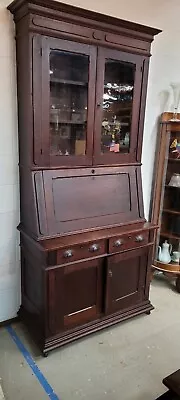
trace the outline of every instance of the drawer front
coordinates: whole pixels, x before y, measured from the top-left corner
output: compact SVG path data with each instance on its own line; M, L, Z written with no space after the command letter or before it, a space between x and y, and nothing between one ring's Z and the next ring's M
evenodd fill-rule
M122 235L114 237L110 239L109 240L109 253L115 253L130 249L132 249L148 244L149 235L149 231L140 231L138 232L126 235Z
M70 262L92 257L98 256L107 252L106 249L106 241L102 240L96 240L98 241L88 242L90 243L81 244L74 246L70 246L57 251L57 264L64 264Z

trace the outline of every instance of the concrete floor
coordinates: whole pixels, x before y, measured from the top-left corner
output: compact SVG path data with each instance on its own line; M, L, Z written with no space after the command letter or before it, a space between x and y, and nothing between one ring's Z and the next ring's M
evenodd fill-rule
M162 275L154 279L151 289L151 300L156 309L149 316L143 315L100 332L50 353L48 357L43 359L30 339L25 328L21 324L17 324L13 327L31 354L39 368L61 400L105 400L153 400L166 390L161 382L165 376L180 368L180 296L166 280ZM14 343L6 329L2 328L0 332L0 380L6 400L46 400L48 396L43 389Z

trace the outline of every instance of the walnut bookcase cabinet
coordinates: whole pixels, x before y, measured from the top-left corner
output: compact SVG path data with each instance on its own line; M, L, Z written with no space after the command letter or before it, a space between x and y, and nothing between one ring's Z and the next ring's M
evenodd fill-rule
M156 225L146 222L144 217L141 181L141 151L150 48L152 40L159 30L103 15L49 0L16 0L7 8L13 13L16 26L19 132L21 222L19 226L21 238L22 288L22 304L19 315L26 322L42 352L46 355L48 351L76 339L136 315L153 310L149 298L149 276Z

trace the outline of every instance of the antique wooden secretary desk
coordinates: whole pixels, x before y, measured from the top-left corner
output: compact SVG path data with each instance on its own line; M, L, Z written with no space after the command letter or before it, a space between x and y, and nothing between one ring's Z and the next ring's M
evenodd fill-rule
M8 8L13 13L16 26L19 127L21 221L19 228L21 235L22 284L22 303L20 314L29 327L44 354L56 347L125 319L149 311L153 308L149 300L149 276L155 227L144 219L141 180L141 151L150 48L154 35L159 34L159 30L77 8L50 0L15 0Z

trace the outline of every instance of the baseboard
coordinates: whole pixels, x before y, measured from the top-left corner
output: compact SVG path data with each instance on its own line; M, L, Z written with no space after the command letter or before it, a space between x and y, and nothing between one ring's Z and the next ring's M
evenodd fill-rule
M19 316L17 316L11 319L0 322L0 327L3 327L11 324L14 323L18 322L20 320Z

